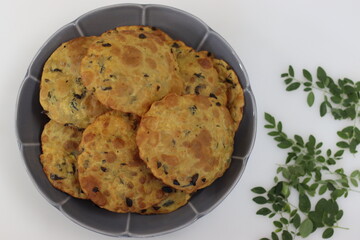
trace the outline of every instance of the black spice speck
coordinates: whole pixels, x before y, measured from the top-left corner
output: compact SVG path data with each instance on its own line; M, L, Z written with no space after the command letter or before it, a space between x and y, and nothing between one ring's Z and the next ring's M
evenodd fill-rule
M197 106L196 105L192 105L194 106L189 107L189 109L192 115L194 115L195 114L197 110Z
M51 173L50 176L51 179L54 180L61 180L65 178L62 177L57 176L59 175L53 174Z
M199 85L195 87L194 91L196 95L199 95L200 94L200 90L203 88L207 88L206 87L205 85Z
M173 181L174 186L175 185L180 185L180 184L175 178Z
M128 198L126 198L126 204L128 207L132 207L133 203L132 199Z
M71 100L73 101L70 102L71 107L75 110L78 111L80 110L77 108L77 103L75 98Z
M164 207L168 207L172 205L173 203L174 205L174 201L173 200L170 200L166 201L163 205Z
M216 106L221 106L221 103L220 102L216 102Z
M143 39L147 38L145 34L141 33L140 35L139 33L139 38L142 39Z
M172 188L168 186L164 186L162 189L162 191L166 193L170 193L174 191L173 190Z
M156 211L160 209L160 207L158 206L153 206L152 208Z
M103 172L106 172L107 170L107 168L105 167L100 167Z
M104 47L109 47L113 46L109 43L105 43L101 45Z
M175 48L179 48L180 47L176 42L172 44L172 47Z
M163 165L162 164L161 162L157 162L157 168L159 168Z
M206 178L202 178L201 180L202 182L206 182Z
M203 73L194 73L195 76L199 78L203 78L205 77L201 74Z
M209 97L217 99L217 96L215 94L211 93L210 92Z
M54 68L56 69L53 69L50 71L55 72L62 72L62 70L58 68Z
M190 184L194 186L196 186L196 183L198 179L199 175L197 172L196 174L194 174L191 178Z
M100 192L99 191L98 187L95 187L91 190L96 193L96 192Z
M234 84L232 80L228 78L227 79L226 77L225 82L232 84Z
M112 87L108 86L110 87L101 87L101 90L105 91L112 90Z

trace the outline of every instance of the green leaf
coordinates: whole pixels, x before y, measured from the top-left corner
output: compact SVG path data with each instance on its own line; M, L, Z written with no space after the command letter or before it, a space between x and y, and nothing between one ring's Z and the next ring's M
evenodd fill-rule
M293 238L291 234L286 230L285 229L282 233L282 240L292 240Z
M350 152L354 154L357 153L356 148L358 144L356 140L354 139L353 138L350 142L349 147Z
M341 148L349 148L349 144L347 142L341 141L339 143L338 141L336 145Z
M359 170L355 170L351 173L350 177L353 178L357 177L356 176L360 175L360 171Z
M350 180L353 186L354 185L356 187L358 187L358 183L356 179L352 178Z
M284 149L288 148L292 146L292 142L291 142L287 140L286 140L282 142L277 145L278 147Z
M294 77L294 70L292 66L290 65L289 64L288 72L291 77Z
M271 235L272 240L279 240L279 238L275 232L272 232Z
M256 212L257 215L261 215L265 216L269 214L270 212L271 214L271 210L268 208L265 207L260 209Z
M360 142L360 130L356 127L354 127L354 131L356 140L359 142Z
M336 157L341 157L343 155L344 151L345 150L341 150L337 151L334 155Z
M299 214L295 214L295 215L292 220L292 223L296 229L299 228L301 221L300 215Z
M275 118L270 114L265 112L264 116L266 121L272 124L273 125L275 125Z
M339 210L336 215L336 219L337 221L341 219L343 215L343 210Z
M266 190L262 187L256 187L252 189L251 190L251 191L258 194L262 194L266 192Z
M283 226L283 224L279 221L273 221L274 226L278 228L282 228Z
M333 96L330 98L333 103L340 104L342 100L343 99L339 96Z
M323 239L327 239L333 236L334 232L333 228L327 228L323 233L322 235Z
M280 219L281 223L282 223L287 225L289 222L286 218L282 217Z
M309 219L304 220L301 224L299 229L300 235L301 237L306 238L308 236L309 236L313 229L313 222Z
M311 203L307 195L304 194L300 194L299 197L299 209L303 212L309 212L311 208Z
M322 185L319 189L319 195L323 195L326 191L327 189L327 185Z
M309 92L308 96L307 97L307 102L309 107L310 107L314 104L315 96L313 92Z
M289 76L288 73L285 73L281 74L281 77L288 77Z
M340 189L336 189L331 193L331 197L335 200L343 195L344 195L345 191L344 193L344 190Z
M290 77L290 78L285 79L284 81L286 85L290 84L294 79Z
M295 82L291 84L286 88L286 91L293 91L299 88L300 87L300 83L299 82Z
M280 133L276 131L272 131L267 134L270 136L278 136L279 134Z
M305 69L303 69L303 75L308 81L312 81L312 77L311 73L307 70Z
M253 197L253 201L258 204L263 204L267 203L267 199L265 197L259 196L254 198Z
M266 238L262 238L259 240L271 240L267 238Z
M325 71L322 67L318 67L317 70L317 78L323 83L326 81L327 77L327 75Z
M345 132L341 131L338 131L337 134L340 138L345 139L349 139L349 135Z
M304 141L302 137L298 135L295 135L294 137L296 141L296 143L300 146L304 146Z
M327 113L327 109L326 102L325 101L321 103L320 108L320 116L322 117Z

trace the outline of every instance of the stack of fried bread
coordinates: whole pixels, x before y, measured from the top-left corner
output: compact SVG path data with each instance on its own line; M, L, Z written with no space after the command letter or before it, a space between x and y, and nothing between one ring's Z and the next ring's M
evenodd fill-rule
M106 32L99 36L77 38L64 43L55 50L44 65L40 88L40 102L50 120L45 126L41 137L42 151L40 158L45 173L54 187L76 198L89 199L101 208L120 213L131 212L142 214L169 213L186 204L193 193L212 184L216 179L222 176L230 164L233 150L234 135L242 118L244 103L243 91L235 73L225 61L217 59L210 53L205 51L198 52L180 41L175 40L159 29L147 26L123 26Z

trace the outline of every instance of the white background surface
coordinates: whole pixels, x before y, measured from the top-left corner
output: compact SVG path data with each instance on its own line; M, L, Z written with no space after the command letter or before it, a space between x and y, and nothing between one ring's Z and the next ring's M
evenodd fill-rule
M286 153L276 147L272 139L265 134L263 116L264 111L270 112L283 122L285 131L292 135L296 133L306 136L311 133L325 141L325 145L331 147L337 140L335 132L346 124L334 121L331 117L320 118L317 107L312 109L306 107L305 94L301 92L287 93L279 76L291 63L299 74L303 67L313 71L320 65L326 69L329 75L335 78L348 77L356 81L360 81L360 2L355 0L332 1L328 0L262 0L162 1L153 1L138 1L138 3L158 3L177 7L198 16L230 43L242 60L248 72L257 103L259 119L256 143L243 176L238 184L228 197L213 211L190 226L171 234L151 239L241 239L250 240L268 236L273 229L271 221L264 217L255 215L258 207L251 199L255 196L249 191L253 187L259 185L270 187L275 173L276 163L282 163ZM101 6L118 3L123 1L67 0L57 1L35 0L2 1L0 12L0 27L1 31L0 46L0 107L1 111L0 126L0 146L1 150L0 179L0 239L68 239L112 239L85 229L73 223L48 203L37 191L27 174L16 144L14 119L17 93L27 68L35 54L47 38L59 28L86 12ZM344 239L351 240L360 239L360 193L351 193L348 198L340 200L340 205L344 210L345 214L340 224L351 230L336 230L333 239ZM360 169L360 159L358 154L357 159L351 155L340 163L347 170ZM321 239L320 233L307 239Z

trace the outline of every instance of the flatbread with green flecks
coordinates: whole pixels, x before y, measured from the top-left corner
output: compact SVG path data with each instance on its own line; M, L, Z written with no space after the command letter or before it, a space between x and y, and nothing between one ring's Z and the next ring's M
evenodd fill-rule
M78 179L77 161L78 151L78 146L80 143L82 135L82 131L71 127L65 126L54 121L50 120L45 126L41 136L42 150L42 154L39 156L45 173L50 182L54 187L75 197L84 199L88 197L81 190Z
M45 63L42 74L40 88L40 102L46 113L50 118L60 123L75 126L80 128L84 128L88 125L98 116L108 110L98 101L93 94L92 89L86 89L80 75L80 64L87 51L88 47L97 37L80 37L64 43L56 49Z
M142 117L136 138L141 157L155 176L171 187L190 193L210 185L214 180L223 175L224 171L229 167L233 150L234 124L228 109L212 98L202 96L190 95L179 96L175 94L170 94L163 99L152 104L150 110Z
M82 189L94 203L101 207L114 212L137 212L150 207L158 203L167 197L168 193L161 189L166 186L159 180L155 178L142 160L138 157L138 149L135 141L137 121L137 117L118 112L113 111L100 116L90 125L84 131L80 147L82 151L78 158L79 172L79 180Z
M138 30L123 30L121 27L116 29L108 31L101 35L93 45L89 47L87 56L83 58L81 65L81 73L84 83L87 88L94 89L96 97L105 105L113 109L136 114L140 116L145 113L153 102L160 99L171 92L180 93L183 87L183 84L178 74L178 67L170 48L165 41L155 34Z

